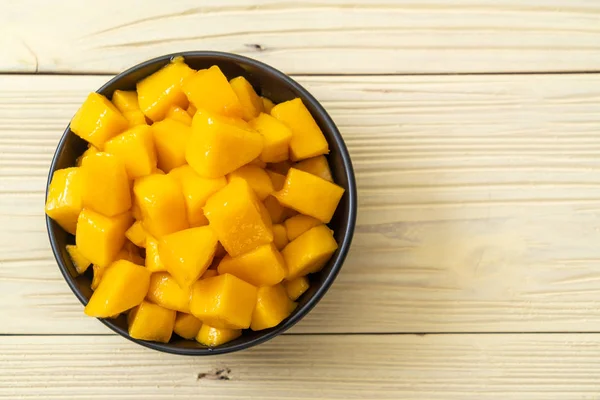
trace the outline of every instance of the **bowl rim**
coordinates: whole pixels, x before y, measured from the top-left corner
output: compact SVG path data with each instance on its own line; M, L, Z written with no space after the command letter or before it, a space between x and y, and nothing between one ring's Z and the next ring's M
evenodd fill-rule
M349 153L342 137L337 127L322 105L303 87L290 77L282 72L264 63L248 57L232 53L213 51L183 51L156 57L135 65L116 75L98 89L96 93L101 93L113 84L124 77L142 68L167 61L179 56L185 57L216 58L215 63L220 59L224 59L252 66L262 70L287 84L300 94L303 101L309 102L317 111L324 122L324 128L331 133L336 146L338 148L348 183L347 193L349 206L346 227L346 233L341 242L338 254L329 273L325 278L322 284L313 295L297 312L266 334L256 338L236 344L202 348L193 348L179 347L166 343L162 343L136 339L131 337L126 330L116 325L109 319L98 318L102 323L116 333L133 342L148 348L171 354L200 356L222 354L238 351L256 346L269 340L285 332L307 315L316 305L330 288L338 274L347 256L353 237L357 214L357 192L354 172ZM87 304L88 300L79 289L69 271L64 261L51 224L52 220L45 214L48 235L54 257L63 276L71 290L83 305ZM70 131L70 122L59 141L50 165L47 182L45 198L47 198L49 186L54 172L57 168L58 157L62 151Z

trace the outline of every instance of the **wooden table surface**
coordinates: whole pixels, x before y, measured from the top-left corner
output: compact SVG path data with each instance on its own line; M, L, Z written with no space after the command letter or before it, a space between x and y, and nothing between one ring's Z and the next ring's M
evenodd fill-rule
M600 2L593 0L468 0L288 1L276 0L184 1L0 0L0 362L0 398L189 399L600 399ZM322 102L340 128L352 156L359 189L359 214L352 250L334 286L311 314L286 334L250 350L223 356L193 358L157 353L116 336L97 320L86 317L58 270L48 243L43 215L44 192L50 160L63 129L84 98L121 70L152 57L183 50L222 50L257 58L293 76Z

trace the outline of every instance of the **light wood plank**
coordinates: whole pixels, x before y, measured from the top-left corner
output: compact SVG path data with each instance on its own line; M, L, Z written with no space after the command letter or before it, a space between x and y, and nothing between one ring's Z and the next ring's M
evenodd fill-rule
M358 225L351 253L331 292L293 332L403 332L600 331L599 283L600 279L600 135L600 75L546 76L332 77L312 77L299 80L324 103L340 127L353 157L359 188L359 212ZM98 88L107 78L95 76L5 76L0 78L0 305L0 333L104 333L108 330L96 321L83 316L81 307L59 274L48 245L42 211L47 168L61 131L88 91Z
M384 0L373 2L342 0L315 0L296 2L279 0L179 1L175 2L106 0L101 2L73 0L50 2L43 0L4 1L0 12L0 71L38 72L118 72L137 63L159 55L185 50L217 50L249 55L290 73L416 73L538 71L580 71L600 69L600 3L592 0L486 0L482 1Z
M115 336L81 337L0 337L0 399L64 399L69 397L92 399L158 399L178 397L189 399L367 399L504 399L508 398L549 400L558 399L595 399L600 390L599 374L600 335L438 335L421 337L412 335L369 336L284 336L250 350L222 356L196 358L168 355L148 350Z

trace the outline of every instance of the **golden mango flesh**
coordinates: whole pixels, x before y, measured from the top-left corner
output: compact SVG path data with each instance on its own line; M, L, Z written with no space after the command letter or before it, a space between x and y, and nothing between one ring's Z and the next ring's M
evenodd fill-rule
M196 339L201 344L211 347L215 347L224 344L237 338L241 336L242 330L236 329L218 328L212 327L206 324L202 324L201 328L197 334Z
M83 204L85 208L88 208L109 217L117 215L127 211L131 208L131 194L128 177L123 161L113 154L102 152L98 152L90 156L82 166L81 170L83 186Z
M175 321L173 331L182 338L194 340L197 335L202 325L201 321L192 315L187 313L178 312Z
M287 268L287 279L292 280L301 276L319 271L333 255L338 246L334 238L331 230L325 225L320 225L307 231L288 244L281 252L284 258Z
M129 180L133 180L137 178L151 174L157 166L157 158L151 128L146 125L138 125L114 137L106 142L104 149L106 153L113 154L122 161L125 167Z
M274 285L282 281L286 275L286 267L282 256L276 248L274 244L269 244L260 246L253 250L237 257L233 258L228 255L223 258L218 266L218 271L220 275L229 273L257 287Z
M129 127L129 122L113 104L105 97L97 93L91 93L72 119L70 126L71 131L97 148L102 149L105 142L114 136L122 132Z
M140 305L130 312L128 316L129 334L132 338L143 340L148 340L166 343L170 340L173 331L176 315L176 311L170 310L144 300Z
M285 289L280 283L274 286L264 286L259 288L257 294L257 302L252 316L251 329L255 331L271 328L277 325L291 314L297 305L289 298Z
M55 170L48 191L45 209L46 214L60 225L68 233L75 234L78 217L83 207L83 185L81 169L76 167Z
M108 217L88 209L84 208L80 214L78 220L76 234L76 244L79 251L82 255L92 263L103 267L109 265L116 257L125 242L125 233L133 221L130 213L126 212L113 217Z
M189 313L189 304L190 294L189 289L182 289L174 278L168 272L156 272L151 275L149 288L146 298L152 302L168 309Z
M213 66L207 69L200 70L186 80L183 85L183 89L189 100L198 110L203 109L226 116L241 118L243 115L243 109L238 97L227 80L227 79L218 66Z

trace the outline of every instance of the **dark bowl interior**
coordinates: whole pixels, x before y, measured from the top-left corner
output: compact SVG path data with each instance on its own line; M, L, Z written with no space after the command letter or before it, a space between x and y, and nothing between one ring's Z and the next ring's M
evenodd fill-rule
M136 82L165 66L175 56L183 56L188 65L196 70L206 68L217 64L229 79L241 75L247 78L259 94L267 97L277 103L300 97L315 119L329 142L330 152L328 158L335 181L339 185L343 187L346 191L329 226L334 230L339 247L329 262L320 272L309 276L311 283L310 289L298 299L298 306L291 316L274 328L256 332L246 329L240 338L216 348L208 348L196 342L182 339L174 334L170 343L165 344L133 339L128 335L126 317L122 315L116 319L100 319L104 324L114 331L134 342L153 349L176 354L189 355L203 355L225 353L239 350L256 345L274 337L290 328L309 312L328 290L340 269L349 249L354 229L357 209L356 185L352 165L347 149L337 128L322 106L302 87L288 76L260 62L238 55L214 52L186 52L162 56L138 65L118 75L100 88L98 92L110 98L115 90L134 90ZM79 300L85 305L92 294L90 287L91 281L91 268L81 276L77 276L72 262L65 249L66 244L74 243L74 237L63 230L57 223L46 216L47 227L52 248L57 262L66 281ZM71 132L68 125L59 143L50 168L48 185L55 170L75 165L77 157L85 151L87 143Z

